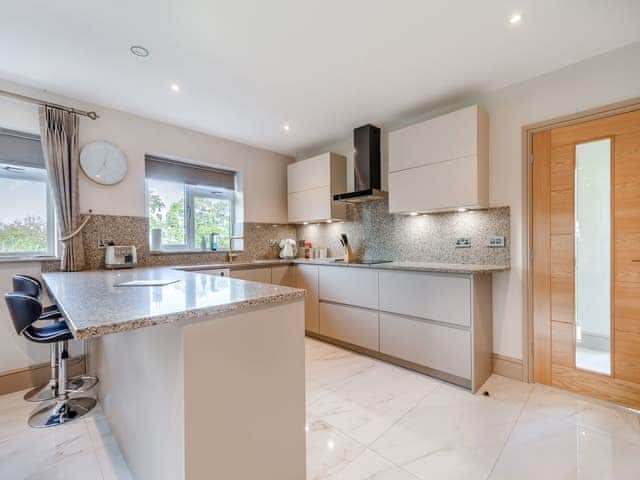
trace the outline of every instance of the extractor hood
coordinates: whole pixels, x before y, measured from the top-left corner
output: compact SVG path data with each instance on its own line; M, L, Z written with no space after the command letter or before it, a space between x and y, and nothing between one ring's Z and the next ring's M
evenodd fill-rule
M334 195L334 201L350 203L360 203L368 201L385 199L387 196L386 192L381 192L381 166L380 129L373 125L368 124L354 129L354 187L355 191Z

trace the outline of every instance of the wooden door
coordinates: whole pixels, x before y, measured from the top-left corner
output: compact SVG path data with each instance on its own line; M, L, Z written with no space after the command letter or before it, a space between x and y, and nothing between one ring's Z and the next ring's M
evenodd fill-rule
M533 134L532 235L533 257L533 361L534 381L571 390L640 409L640 109L630 112ZM581 350L586 337L580 312L594 300L607 305L608 336L598 340L608 357L609 364L599 370L587 369L582 362L576 363L576 352ZM592 206L593 211L607 209L606 224L597 229L585 229L577 215L590 216L584 184L590 187L593 181L606 185L606 198ZM590 178L576 167L576 157L587 148L596 146L606 153L600 155L601 165L591 159L589 165L599 165L599 176ZM577 246L589 241L589 232L607 239L591 266L576 254ZM602 264L607 266L594 280L608 286L594 291L582 290L579 296L575 290L585 288L577 279L577 263L583 276ZM591 242L597 249L600 242Z

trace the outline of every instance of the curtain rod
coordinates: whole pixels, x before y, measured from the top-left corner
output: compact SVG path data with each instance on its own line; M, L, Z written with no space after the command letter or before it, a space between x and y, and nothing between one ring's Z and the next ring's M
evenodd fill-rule
M96 120L100 116L94 111L86 111L69 107L62 105L23 95L11 92L0 90L0 96L2 96L18 100L43 106L48 106L69 112L74 113L78 115L85 116L92 120Z

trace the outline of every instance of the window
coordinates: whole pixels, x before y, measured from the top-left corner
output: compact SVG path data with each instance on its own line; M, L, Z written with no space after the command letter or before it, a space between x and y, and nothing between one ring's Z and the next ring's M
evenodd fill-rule
M35 135L0 129L0 257L29 256L55 256L56 239L54 209L47 178L39 137Z
M211 233L217 233L218 250L230 250L235 214L235 172L221 170L193 165L147 156L146 166L147 199L150 235L155 228L161 231L160 250L199 250L203 242L208 250ZM152 248L159 248L152 243Z

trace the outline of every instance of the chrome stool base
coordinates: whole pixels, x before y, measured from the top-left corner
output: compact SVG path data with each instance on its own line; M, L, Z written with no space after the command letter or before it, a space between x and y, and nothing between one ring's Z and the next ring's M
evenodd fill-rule
M26 393L23 400L30 402L40 402L44 401L55 400L56 396L56 385L51 383L42 386L36 387ZM99 380L95 377L83 375L70 378L67 382L67 391L70 393L83 393L94 387Z
M94 408L97 404L96 399L89 397L79 397L60 401L52 402L34 411L30 416L27 423L32 427L37 428L45 428L57 426L62 424L69 423L82 418Z

